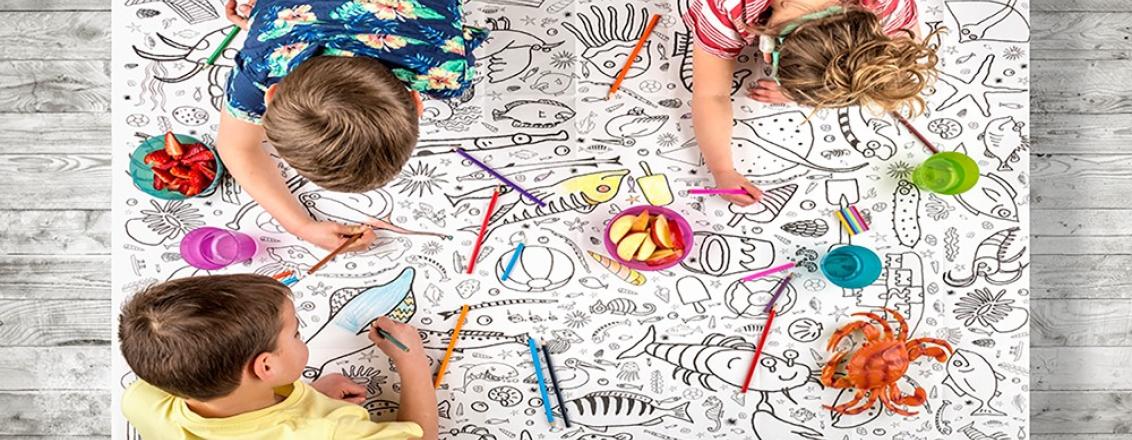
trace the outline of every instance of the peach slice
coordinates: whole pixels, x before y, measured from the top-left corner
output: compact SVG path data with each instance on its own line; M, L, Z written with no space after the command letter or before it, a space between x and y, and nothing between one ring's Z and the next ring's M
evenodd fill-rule
M631 229L632 232L642 232L647 230L650 218L649 213L647 209L642 210L633 223Z
M634 257L644 241L648 239L648 234L643 232L636 232L630 234L620 241L617 247L617 256L624 261L632 261Z
M656 266L668 264L680 258L683 253L683 249L659 249L652 254L652 255L649 259L645 260L645 263L651 266Z
M642 243L636 255L635 260L642 261L647 260L657 249L657 245L646 233L646 239Z
M629 232L632 226L636 220L636 216L622 216L615 220L610 227L609 234L609 239L614 243L619 243Z
M665 216L662 214L657 216L651 231L653 241L661 247L670 249L674 247L675 242L671 233L670 223Z

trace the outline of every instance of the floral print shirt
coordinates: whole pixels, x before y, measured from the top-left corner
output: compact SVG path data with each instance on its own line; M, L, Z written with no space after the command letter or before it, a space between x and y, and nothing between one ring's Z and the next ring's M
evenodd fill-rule
M318 55L370 57L381 61L409 88L433 98L456 98L466 91L473 76L474 57L471 52L484 41L487 31L463 25L460 0L259 0L252 14L249 32L245 44L236 58L236 66L229 78L226 95L226 109L232 116L258 125L266 109L265 91L304 61Z

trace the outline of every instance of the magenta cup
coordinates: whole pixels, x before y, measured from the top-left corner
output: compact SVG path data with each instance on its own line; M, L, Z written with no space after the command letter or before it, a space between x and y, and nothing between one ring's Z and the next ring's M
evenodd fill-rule
M215 270L222 269L232 264L249 260L256 254L257 246L253 238L245 234L214 227L201 227L194 230L185 235L180 244L180 251L183 259L194 267L206 270Z
M624 266L633 269L644 271L656 271L666 269L677 265L689 255L693 244L694 236L690 225L683 216L673 210L657 206L641 205L628 208L615 215L606 227L603 234L605 248L610 258ZM679 228L680 245L683 251L678 256L670 259L660 264L651 265L641 261L627 261L620 258L616 253L617 245L610 238L610 228L617 219L627 215L636 216L646 209L652 214L663 214L669 221L674 223L674 227Z

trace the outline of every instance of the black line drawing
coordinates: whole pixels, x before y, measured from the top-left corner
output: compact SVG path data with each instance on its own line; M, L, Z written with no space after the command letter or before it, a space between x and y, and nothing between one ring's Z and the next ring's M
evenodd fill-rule
M989 95L994 94L1019 93L1026 91L1022 89L998 85L990 78L995 55L988 55L981 64L979 68L970 79L964 80L946 72L942 72L939 79L943 83L953 88L954 92L935 108L936 112L945 110L969 98L976 106L984 117L991 117L991 106L989 100Z
M615 315L649 316L656 312L656 306L650 303L644 303L639 307L635 301L624 298L616 298L605 302L599 300L589 307L590 312L596 314L602 314L609 313Z
M767 316L763 311L765 304L769 303L774 291L783 278L772 276L745 282L740 280L732 282L724 292L724 303L728 310L735 314L735 318L757 318ZM779 298L775 307L778 314L785 314L793 308L797 299L797 293L793 283L788 285Z
M335 221L349 225L369 225L376 229L384 230L403 235L419 235L434 236L446 239L452 239L447 233L408 230L390 222L393 205L393 198L385 190L377 190L366 194L352 193L341 193L323 190L304 192L298 195L299 202L305 207L312 218L321 221ZM376 199L369 194L378 195ZM375 213L371 214L364 211L370 211Z
M625 63L626 59L644 31L649 15L645 8L635 9L632 4L625 4L625 17L620 16L616 6L607 6L604 10L595 5L589 6L592 16L582 13L576 14L581 23L581 29L571 22L564 22L563 27L577 38L585 47L579 56L586 61L582 66L582 76L592 77L590 66L594 67L597 72L610 79L615 78ZM625 78L634 78L641 75L652 66L652 43L647 41Z
M928 131L937 135L942 139L947 140L953 139L959 137L963 131L963 126L959 121L949 118L938 118L930 121L927 126Z
M555 366L556 374L558 378L558 383L561 390L571 390L580 388L588 384L591 380L591 373L587 370L593 370L601 372L606 370L598 365L573 357L565 359L563 367ZM522 381L525 384L537 384L537 379L536 375L532 373Z
M409 196L422 197L426 194L431 195L449 181L443 177L447 176L447 173L441 172L438 167L423 162L407 163L398 176L398 180L389 186L393 189L398 189L398 194L405 194Z
M519 334L509 335L501 332L463 329L458 337L459 341L455 349L456 352L462 352L466 350L474 350L494 347L509 344L527 345L528 334ZM446 350L450 341L453 330L442 331L418 329L425 348L440 350Z
M796 110L750 119L736 119L731 148L735 150L736 170L745 175L765 179L781 179L783 173L795 171L791 178L800 176L811 170L830 172L850 172L864 167L867 163L841 167L817 164L808 158L813 151L815 143L812 124L801 111Z
M1015 301L1011 299L1004 299L1007 289L1002 289L992 293L991 289L985 288L969 292L955 304L954 312L957 320L961 320L968 327L974 327L975 323L981 327L990 329L998 333L1009 333L1025 327L1029 321L1029 313L1025 308L1014 306Z
M140 244L150 246L156 246L164 244L167 240L174 240L192 230L205 225L202 220L204 217L196 207L183 201L177 200L167 201L160 203L155 200L148 200L153 208L140 210L141 217L131 218L125 222L125 230L128 237Z
M859 106L854 107L844 107L837 110L839 127L842 134L851 147L866 158L875 158L886 160L892 157L896 151L896 145L890 137L882 133L884 129L892 127L891 123L883 119L877 118L865 118L864 109Z
M259 207L259 204L253 200L243 205L237 212L231 221L225 224L227 228L235 230L240 230L243 219L254 209ZM288 179L285 183L292 195L303 188L310 181L297 175ZM232 199L237 203L239 202L238 195L241 191L232 191ZM234 179L231 179L232 185L238 187ZM224 195L228 195L227 190Z
M549 53L564 42L549 43L529 32L513 29L509 18L505 17L487 19L487 23L490 30L489 36L476 51L478 57L487 61L488 83L497 83L506 81L520 75L530 67L535 52Z
M181 106L176 108L172 111L172 115L175 120L180 123L187 126L199 126L204 124L209 121L210 115L205 110L194 106Z
M505 165L499 166L499 171L502 175L510 177L527 173L567 168L572 175L581 167L592 167L596 168L602 165L620 165L620 156L610 158L599 158L595 157L557 161L542 161L535 163L510 162ZM490 182L496 178L481 169L456 177L457 182L473 181L480 182Z
M681 82L687 92L692 92L693 88L693 66L692 61L693 49L693 43L691 35L691 30L685 25L685 32L675 32L672 57L681 57L679 77L680 75ZM754 73L751 69L744 67L736 69L732 76L731 91L732 95L736 94L742 87L746 79ZM680 17L685 16L689 2L682 2L677 2L678 12Z
M692 276L685 276L677 280L676 287L677 293L680 300L683 305L691 305L695 308L696 312L701 314L706 312L703 302L711 299L711 295L703 281L696 277Z
M773 242L757 238L714 233L705 231L695 231L694 236L694 243L690 254L680 265L691 272L718 277L727 276L766 268L773 264L775 256L775 247Z
M520 292L544 292L561 288L571 281L575 272L575 268L571 258L564 252L550 247L530 245L525 247L515 264L507 280L503 280L502 276L514 254L514 249L502 254L495 267L496 276L503 287Z
M1007 116L1002 118L994 119L987 123L986 128L980 137L984 144L985 149L984 156L998 161L998 171L1014 171L1009 164L1021 161L1020 152L1029 149L1029 141L1027 136L1022 134L1026 123L1017 120L1012 116Z
M163 3L169 7L183 19L190 24L197 24L219 18L217 10L206 0L126 0L125 6L133 6L157 2Z
M548 99L524 100L513 101L505 105L503 109L493 110L492 115L494 121L510 120L512 127L521 128L553 128L571 119L575 116L574 110L562 102Z
M519 376L519 372L517 368L509 364L501 362L489 362L487 363L466 366L463 378L462 386L452 390L457 391L466 391L473 382L477 380L487 382L508 382L513 381Z
M458 148L463 148L469 151L483 151L505 149L515 147L526 146L553 141L569 141L568 131L562 130L552 134L520 133L489 136L484 136L438 139L432 139L424 138L419 141L414 153L414 157L422 157L452 153Z
M636 139L654 134L666 123L669 117L665 115L651 115L644 113L644 108L636 107L623 114L612 118L605 124L604 131L615 139L594 139L594 141L621 144L627 146L632 146L636 144Z
M145 51L134 45L133 50L139 57L159 63L188 63L191 67L187 72L175 77L160 76L154 78L158 81L166 83L182 83L190 80L199 73L207 70L208 82L208 90L213 107L219 111L222 107L224 92L228 74L231 68L235 65L234 59L237 49L231 47L225 50L212 66L205 64L208 58L228 33L234 31L230 25L205 34L195 43L190 45L173 40L159 33L156 34L157 38L171 50L176 52L163 54ZM165 1L197 1L195 0L161 0Z
M812 342L820 338L823 332L823 325L819 322L812 318L804 317L793 321L788 327L788 333L790 337L796 341L805 343Z
M567 409L571 423L580 425L603 432L612 427L641 426L653 426L661 423L665 417L670 417L690 423L694 422L688 413L689 402L670 408L663 408L651 398L640 394L621 391L599 391L589 393L581 397L563 402ZM556 412L561 415L561 407Z
M996 174L981 174L975 186L968 191L955 196L958 204L975 215L985 215L993 218L1015 222L1019 221L1018 214L1018 208L1016 200L1017 192L1010 183Z
M957 275L955 270L946 272L943 278L945 283L954 287L969 287L981 278L992 285L1004 285L1016 281L1022 277L1024 269L1028 266L1030 262L1023 260L1027 253L1028 245L1025 238L1021 236L1020 227L1011 227L997 232L982 240L976 248L972 259L970 268L965 271L971 273L967 276Z
M1006 3L988 0L977 0L973 1L945 1L948 10L958 25L960 43L984 42L1028 42L1030 37L1030 26L1026 18L1026 14L1016 9L1017 0L1002 0Z
M801 220L787 223L781 226L782 230L793 235L801 237L814 238L820 237L826 234L829 229L829 225L825 219L818 218L811 220Z
M1006 379L1003 375L995 371L989 362L980 354L962 349L956 349L948 361L946 366L947 376L943 383L954 392L960 396L965 396L979 402L979 406L971 412L969 416L1004 416L1005 414L992 406L992 400L1001 394L998 391L998 382Z
M744 220L756 223L769 223L776 219L793 197L798 187L797 183L785 185L765 190L760 201L745 207L730 203L727 208L734 214L728 222L728 226L734 227Z
M893 194L893 231L900 244L913 249L920 242L922 235L919 212L921 190L911 182L903 179L898 182Z

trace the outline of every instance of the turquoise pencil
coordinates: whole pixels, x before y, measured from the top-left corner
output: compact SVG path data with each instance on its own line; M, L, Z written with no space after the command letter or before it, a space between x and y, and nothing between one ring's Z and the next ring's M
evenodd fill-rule
M533 338L528 334L528 339L529 347L536 373L536 376L548 423L553 424L554 420L548 393L541 366L538 349Z

